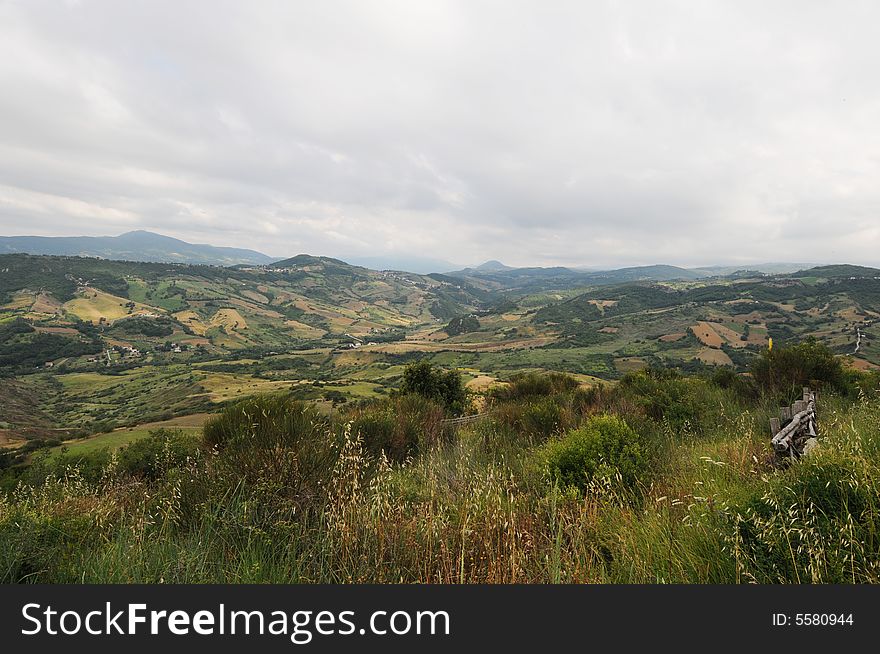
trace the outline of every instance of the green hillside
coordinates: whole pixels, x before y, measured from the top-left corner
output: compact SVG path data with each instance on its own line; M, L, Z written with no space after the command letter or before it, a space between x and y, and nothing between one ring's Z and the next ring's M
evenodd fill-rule
M215 408L252 393L287 390L334 407L341 399L355 402L383 395L397 385L405 365L417 358L460 369L475 389L524 371L563 371L589 379L612 380L649 365L707 372L721 366L742 372L766 345L813 337L857 368L868 370L880 365L877 321L880 317L880 280L848 266L825 267L791 275L645 281L572 287L568 269L539 269L546 285L558 281L562 287L534 292L485 281L498 275L520 276L528 287L536 269L493 269L483 273L478 286L461 277L372 270L329 258L300 255L266 266L225 267L15 254L0 256L0 375L16 383L0 389L0 423L12 434L57 429L98 429L108 425L122 427ZM21 398L41 396L45 400L30 404Z

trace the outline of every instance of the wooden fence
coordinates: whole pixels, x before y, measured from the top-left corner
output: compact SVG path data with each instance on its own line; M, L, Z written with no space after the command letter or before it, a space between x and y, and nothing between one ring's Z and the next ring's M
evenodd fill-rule
M476 414L454 418L446 419L442 421L443 424L453 426L459 426L467 424L470 424L489 416L491 412L483 412L485 413Z
M780 417L771 419L771 442L778 458L799 458L808 453L818 444L817 409L817 394L806 386L803 390L803 397L788 407L780 408Z

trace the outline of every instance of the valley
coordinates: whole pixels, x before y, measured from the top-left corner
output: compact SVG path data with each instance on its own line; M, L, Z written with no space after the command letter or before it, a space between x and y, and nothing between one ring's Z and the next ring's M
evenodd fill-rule
M471 388L484 389L519 372L564 371L586 382L613 382L623 374L645 367L674 367L695 373L725 366L741 373L772 338L779 345L813 336L861 371L880 367L877 324L880 313L880 270L850 266L831 266L780 275L738 272L724 277L693 273L675 280L673 267L655 266L638 272L582 273L565 269L470 269L443 275L369 270L333 259L303 255L268 265L231 267L110 261L100 259L0 254L0 363L3 375L0 408L0 429L7 447L34 438L56 438L58 433L83 435L218 410L223 404L257 393L284 391L314 402L325 409L387 395L399 382L404 366L417 359L460 370Z

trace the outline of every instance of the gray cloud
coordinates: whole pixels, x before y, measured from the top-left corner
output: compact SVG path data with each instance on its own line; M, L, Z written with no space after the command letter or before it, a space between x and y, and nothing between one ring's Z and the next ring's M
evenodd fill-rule
M6 0L0 11L0 234L110 234L141 227L200 242L248 247L283 256L303 251L336 256L415 255L471 263L492 257L512 264L621 265L663 261L682 265L770 260L880 262L880 84L880 45L874 34L880 9L871 2L555 2L147 2Z

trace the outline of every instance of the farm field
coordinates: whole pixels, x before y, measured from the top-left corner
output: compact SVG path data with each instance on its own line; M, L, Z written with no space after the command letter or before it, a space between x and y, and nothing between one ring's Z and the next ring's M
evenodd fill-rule
M777 344L814 337L860 371L880 366L880 283L868 269L829 267L798 276L710 278L612 283L603 278L579 275L528 278L520 274L462 272L460 277L368 270L331 259L302 255L272 266L231 269L0 254L0 268L9 270L0 287L0 330L12 364L3 368L16 383L0 391L0 428L8 445L52 435L52 430L76 432L102 431L211 411L256 393L283 392L322 402L367 402L394 390L407 364L417 360L464 371L470 389L479 394L518 373L560 371L597 383L615 383L621 376L649 367L674 367L703 375L722 367L743 373L772 337ZM581 279L594 279L602 284L577 286Z
M168 420L144 424L129 428L121 428L107 433L97 434L86 438L66 441L61 445L48 449L49 457L56 457L64 452L74 457L85 455L106 448L112 451L148 436L157 429L171 429L195 435L199 434L208 414L194 414Z

